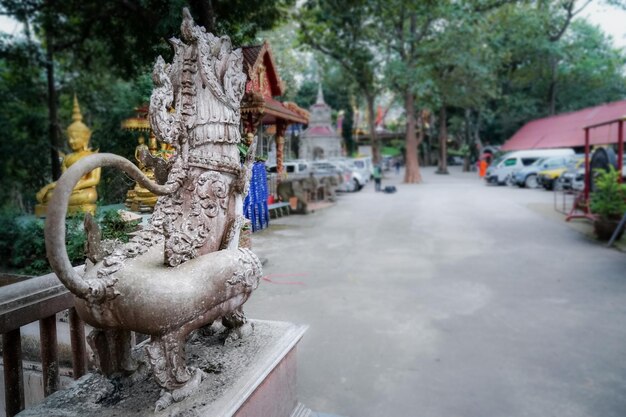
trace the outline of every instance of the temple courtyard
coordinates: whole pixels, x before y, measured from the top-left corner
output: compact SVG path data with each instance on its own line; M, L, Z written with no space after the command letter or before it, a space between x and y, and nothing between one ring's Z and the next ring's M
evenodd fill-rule
M584 234L585 225L567 225L553 207L553 194L545 191L485 186L474 173L463 173L454 166L449 176L435 176L433 168L423 169L423 185L403 185L394 172L387 173L382 185L397 184L397 194L376 193L371 183L359 193L341 195L335 206L304 216L289 216L272 221L270 228L253 236L254 251L267 260L264 281L246 306L248 317L287 321L311 325L299 348L299 400L317 412L348 417L393 417L584 416L623 417L626 413L626 253L597 243Z

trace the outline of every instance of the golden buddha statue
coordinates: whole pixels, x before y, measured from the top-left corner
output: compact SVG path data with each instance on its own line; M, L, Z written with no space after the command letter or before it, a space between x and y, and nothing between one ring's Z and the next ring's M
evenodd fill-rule
M159 197L137 183L127 193L125 204L130 210L137 212L152 212L158 198ZM138 139L138 143L134 155L138 166L146 176L152 180L154 180L154 173L152 169L145 166L140 159L141 152L148 151L153 155L157 153L157 141L153 134L151 134L150 141L150 146L145 145L145 139L142 135Z
M97 153L89 148L89 143L92 131L82 122L82 116L77 98L75 95L74 100L72 119L72 124L67 128L68 142L73 152L68 154L63 158L62 167L62 172L64 172L72 165L83 157ZM100 180L101 174L101 168L97 168L81 178L75 187L69 199L68 214L73 214L83 212L88 212L94 215L96 210L97 192L96 187ZM35 215L39 217L45 217L48 203L53 193L56 186L56 181L43 187L36 195L38 203L35 207Z

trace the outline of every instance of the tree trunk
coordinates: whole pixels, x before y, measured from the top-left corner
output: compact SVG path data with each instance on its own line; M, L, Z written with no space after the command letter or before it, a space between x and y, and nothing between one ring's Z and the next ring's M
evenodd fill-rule
M464 148L466 151L463 157L463 172L470 172L470 150L472 146L472 124L471 109L466 108L464 112L465 122L465 138L464 142L465 142Z
M379 164L381 161L381 153L380 144L376 133L375 126L375 116L374 103L375 99L374 95L370 94L366 94L367 107L368 111L368 121L370 133L372 149L372 158L374 164Z
M432 124L432 117L431 113L424 110L424 109L420 112L419 121L420 135L419 142L420 146L423 142L424 154L423 153L424 166L433 166L434 164L432 152L432 139L431 135L426 133L426 125L428 124L430 134L430 127Z
M476 122L474 126L473 137L473 141L475 145L478 150L482 150L483 146L483 145L482 141L480 137L481 121L482 119L480 110L476 110Z
M418 165L420 161L420 147L424 141L425 137L425 132L424 123L422 119L422 118L421 114L418 118L417 125L417 155ZM426 166L426 156L421 154L423 165ZM429 152L425 152L426 155ZM421 176L421 171L420 173L420 178Z
M550 67L551 75L549 87L548 92L548 110L550 116L556 114L556 107L557 77L558 63L555 57L550 57Z
M424 122L422 117L419 117L422 121L419 134L421 139L420 143L423 142L424 144L423 148L424 151L422 156L423 158L424 166L432 166L432 159L431 157L432 149L429 136L427 136L424 130L425 129Z
M405 183L420 183L422 179L419 166L418 155L418 141L416 135L416 122L415 115L414 96L410 91L405 94L405 111L407 120L405 141L406 145L406 154L405 167L406 165L404 180Z
M439 146L439 159L438 170L435 172L438 174L449 174L447 167L447 116L445 104L441 107L440 111Z
M48 102L49 120L48 133L50 146L51 166L52 177L55 182L62 175L59 151L63 145L60 141L59 133L57 93L55 85L54 66L53 41L51 32L47 29L46 34L46 67L48 90Z

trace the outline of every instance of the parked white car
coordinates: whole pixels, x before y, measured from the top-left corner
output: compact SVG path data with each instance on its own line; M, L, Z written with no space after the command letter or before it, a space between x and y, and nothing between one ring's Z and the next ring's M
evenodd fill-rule
M359 158L351 158L344 160L352 170L360 174L360 176L364 179L364 183L361 183L361 186L365 185L371 178L373 174L373 165L371 157L363 157Z
M310 162L305 160L292 160L283 162L283 170L287 175L289 177L299 177L308 176L310 171ZM267 172L272 173L277 173L277 168L275 164L267 166Z
M495 159L491 164L487 170L485 177L486 183L493 184L503 185L512 179L513 173L525 167L530 165L540 158L575 155L573 149L537 149L539 150L516 151L505 154Z
M341 175L343 182L338 189L341 191L347 191L349 192L358 191L365 185L366 181L360 173L352 169L344 162L340 160L319 160L311 162L311 171L315 177L320 176L336 174Z

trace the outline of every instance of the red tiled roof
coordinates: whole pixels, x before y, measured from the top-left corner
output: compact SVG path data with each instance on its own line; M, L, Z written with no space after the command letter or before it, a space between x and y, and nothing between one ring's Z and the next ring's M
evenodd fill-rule
M252 73L257 63L261 63L265 66L270 82L270 86L273 96L281 96L284 92L284 85L279 75L271 52L271 48L268 42L266 40L262 45L256 45L242 46L241 48L243 56L243 70L249 80L254 76Z
M500 149L507 151L516 150L578 147L585 145L584 127L620 118L626 116L626 100L622 100L584 109L577 111L534 120L527 123L510 138ZM617 124L590 129L590 145L598 145L617 142Z
M249 73L250 68L254 66L258 59L259 54L263 48L263 45L255 45L251 46L242 46L243 62L243 69L246 74L250 74Z
M308 122L307 118L291 110L284 105L280 102L272 98L264 97L265 103L265 113L278 117L291 123L296 123L307 124Z
M313 126L315 127L311 127L306 130L306 135L309 136L332 136L336 135L336 134L333 129L329 126Z

